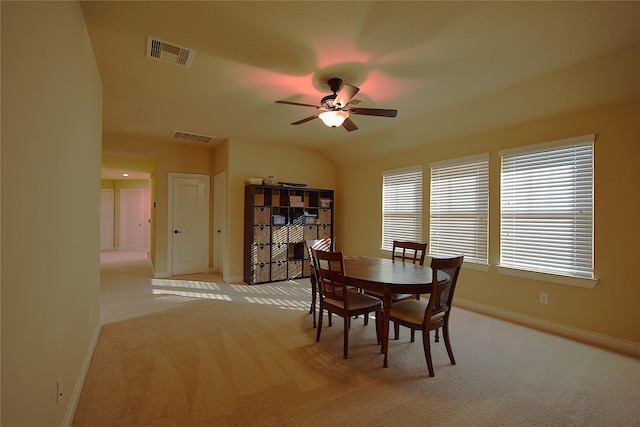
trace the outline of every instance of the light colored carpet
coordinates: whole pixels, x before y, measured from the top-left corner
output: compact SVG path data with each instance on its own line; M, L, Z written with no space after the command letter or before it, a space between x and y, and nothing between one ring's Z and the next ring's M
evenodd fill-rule
M104 324L76 412L73 426L230 426L313 425L562 426L640 426L640 361L456 308L453 312L451 330L453 348L458 364L450 365L443 343L432 344L435 378L429 378L420 337L410 344L408 331L402 330L400 341L390 341L389 368L383 368L373 325L364 326L361 318L351 322L349 360L342 359L342 322L337 320L332 328L324 328L320 344L316 342L311 316L307 314L310 297L307 280L255 286L231 285L190 277L185 280L152 280L147 270L147 298L159 300L145 304L142 317L130 310L128 319ZM103 275L105 287L144 276L145 263L134 260ZM110 311L117 312L113 298ZM112 291L103 288L105 298ZM139 289L140 301L146 293Z

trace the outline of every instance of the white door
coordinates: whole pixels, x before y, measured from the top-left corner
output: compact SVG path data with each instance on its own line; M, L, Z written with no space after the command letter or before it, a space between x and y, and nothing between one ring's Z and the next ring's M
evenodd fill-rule
M101 189L100 220L100 250L113 250L114 234L114 191L111 189Z
M206 272L208 267L209 225L209 177L204 175L177 174L169 173L170 204L169 235L172 269L171 275L176 275Z
M144 242L144 230L143 225L145 220L144 213L144 191L141 189L120 189L120 239L119 246L120 250L133 251L142 251L146 250Z
M213 205L214 213L213 225L214 229L213 238L213 271L223 275L224 271L224 249L225 235L224 231L226 218L225 212L226 208L226 173L223 172L214 176L214 201Z

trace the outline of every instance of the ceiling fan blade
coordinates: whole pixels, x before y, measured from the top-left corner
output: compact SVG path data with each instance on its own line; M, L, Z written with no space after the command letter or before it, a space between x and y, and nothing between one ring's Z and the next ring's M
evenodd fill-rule
M291 125L297 125L305 123L314 119L318 118L318 114L311 116L300 120L295 122L291 123Z
M350 132L353 131L358 130L358 127L349 119L351 118L346 118L342 125L346 130Z
M386 109L364 108L349 108L348 111L350 113L364 115L376 116L387 117L396 117L398 111L394 109Z
M316 108L320 108L321 107L314 105L310 104L300 103L287 101L277 100L279 101L275 101L275 103L290 105L300 106Z
M334 106L341 108L345 107L349 103L353 97L359 90L359 88L348 84L344 84L338 93L334 102Z

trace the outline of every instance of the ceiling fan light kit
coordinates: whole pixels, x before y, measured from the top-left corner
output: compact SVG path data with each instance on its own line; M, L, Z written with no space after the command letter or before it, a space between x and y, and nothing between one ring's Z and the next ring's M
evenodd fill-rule
M335 111L327 111L319 114L319 117L327 127L336 127L341 126L344 122L349 116L348 112L340 110Z
M309 104L286 101L275 101L276 103L314 108L323 112L291 123L293 125L300 125L319 117L326 126L334 128L342 125L349 132L359 129L349 118L350 114L356 114L383 117L396 117L398 111L394 109L358 108L348 105L360 88L347 84L342 85L342 80L338 78L331 78L327 82L333 94L323 97L320 106Z

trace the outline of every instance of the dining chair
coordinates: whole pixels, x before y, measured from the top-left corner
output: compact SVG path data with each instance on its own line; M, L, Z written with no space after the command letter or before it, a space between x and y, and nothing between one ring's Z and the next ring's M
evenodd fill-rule
M313 249L318 249L326 251L331 251L331 238L324 238L322 239L305 240L305 246L309 255L310 271L310 277L312 296L309 314L313 314L313 327L316 328L316 311L318 290L317 285L318 281L316 271Z
M451 258L434 258L431 263L432 275L432 290L428 301L422 300L404 300L391 305L390 310L390 321L394 323L395 339L398 339L400 325L410 328L412 332L417 330L422 332L424 352L430 376L434 376L430 347L430 331L435 329L436 333L441 328L447 352L452 365L456 364L451 346L449 332L449 321L455 288L464 257L459 256Z
M414 242L410 241L399 241L393 240L392 259L394 261L409 262L415 264L424 265L427 248L427 243ZM408 299L420 299L419 294L391 293L391 303L393 303ZM374 291L368 291L367 293L376 297L382 298L382 293Z
M345 280L344 258L342 252L334 252L312 249L316 266L319 294L319 317L316 340L319 343L323 322L323 314L325 309L329 315L336 314L344 319L344 333L343 358L348 359L348 341L350 318L362 314L367 315L371 312L375 313L376 334L378 343L380 345L380 328L382 301L379 299L360 292L347 286Z
M416 264L424 265L427 247L427 243L414 242L410 241L394 241L393 243L392 256L393 261L400 260L404 262L409 261Z

